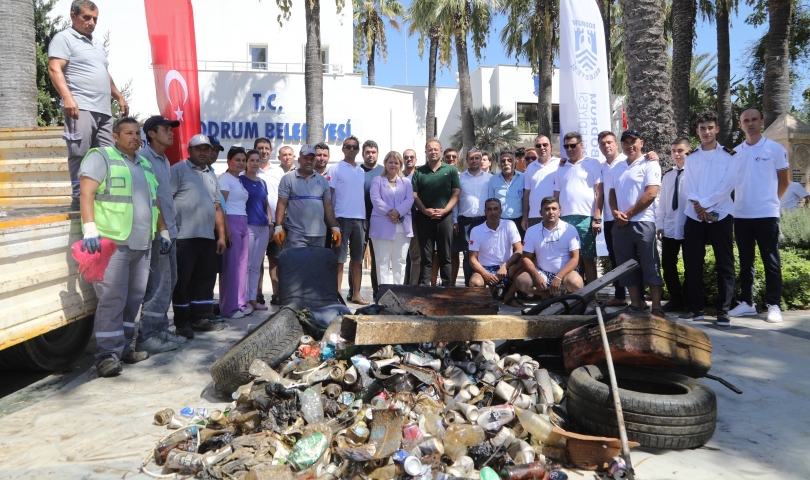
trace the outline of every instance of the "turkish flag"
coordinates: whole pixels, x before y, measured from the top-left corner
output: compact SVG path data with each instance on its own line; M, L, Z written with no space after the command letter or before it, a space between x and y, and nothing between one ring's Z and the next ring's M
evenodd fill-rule
M180 126L174 129L174 143L165 153L172 164L187 158L187 144L193 135L200 133L200 101L199 96L195 30L191 0L144 0L158 104L161 114L168 119L180 121Z

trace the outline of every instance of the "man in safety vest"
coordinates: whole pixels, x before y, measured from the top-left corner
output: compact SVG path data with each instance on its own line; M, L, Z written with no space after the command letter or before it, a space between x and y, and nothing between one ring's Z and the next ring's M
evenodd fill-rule
M121 373L120 361L132 364L149 358L147 351L137 352L131 348L137 314L143 299L149 275L152 241L157 230L161 238L160 254L167 255L173 246L161 213L157 193L158 184L149 161L135 152L141 147L140 127L137 121L129 116L116 121L113 127L114 146L90 150L82 161L79 171L80 183L80 206L84 234L82 250L94 254L101 251L101 237L113 240L117 246L105 270L103 281L93 282L98 304L95 315L94 329L97 342L95 361L99 376L109 377Z

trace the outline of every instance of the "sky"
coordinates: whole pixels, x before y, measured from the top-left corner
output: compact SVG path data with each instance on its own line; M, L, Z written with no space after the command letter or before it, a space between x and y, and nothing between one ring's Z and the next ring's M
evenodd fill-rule
M418 52L418 36L408 37L405 29L400 33L389 27L387 31L388 41L388 55L387 64L378 58L376 72L376 85L386 87L397 85L427 85L428 76L427 45L424 57L420 59ZM750 43L767 31L767 24L756 28L743 22L753 8L740 2L738 15L731 18L732 27L730 32L732 84L735 79L745 76L747 59L745 53ZM505 22L505 17L499 15L494 22L488 45L481 60L475 59L471 47L469 53L471 73L481 65L491 66L501 64L512 65L516 64L527 65L525 61L516 62L514 58L507 57L500 42L500 33ZM714 25L702 20L697 20L695 54L706 52L716 53L716 31ZM437 81L438 86L456 86L455 76L456 68L454 57L451 69L445 68L438 72ZM406 8L411 3L407 0L400 0Z

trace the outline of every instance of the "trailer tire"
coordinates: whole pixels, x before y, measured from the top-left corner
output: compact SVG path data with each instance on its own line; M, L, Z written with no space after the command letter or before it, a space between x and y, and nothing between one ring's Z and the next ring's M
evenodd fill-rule
M303 314L289 307L284 307L278 312L270 317L239 341L218 359L214 363L211 369L211 374L216 388L222 392L230 394L240 386L250 381L248 369L255 358L259 358L266 362L271 368L275 368L295 351L304 332L298 319Z
M0 368L7 369L21 369L37 371L57 371L66 369L83 354L94 328L93 315L82 319L75 320L63 326L0 351Z
M639 442L642 446L666 449L681 449L698 447L706 443L713 435L716 425L717 403L714 391L696 379L680 374L640 368L617 367L616 376L628 439ZM586 433L618 438L619 431L607 367L590 365L578 368L572 372L568 382L567 407L571 420L579 424Z

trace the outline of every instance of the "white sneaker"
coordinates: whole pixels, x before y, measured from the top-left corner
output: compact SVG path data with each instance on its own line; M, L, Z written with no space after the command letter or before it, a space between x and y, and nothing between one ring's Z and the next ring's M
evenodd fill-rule
M780 307L777 305L768 305L768 312L767 316L766 321L770 323L779 323L783 321Z
M757 315L756 304L750 305L742 301L741 303L727 313L731 317L751 316Z
M227 317L227 318L232 319L237 319L242 318L246 315L242 312L237 310L231 317Z
M254 310L252 307L248 306L247 306L244 311L241 312L245 315L250 315Z

